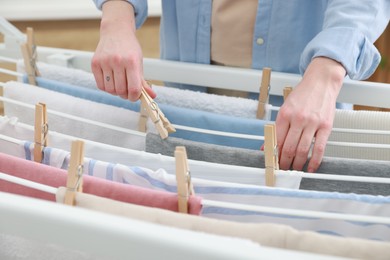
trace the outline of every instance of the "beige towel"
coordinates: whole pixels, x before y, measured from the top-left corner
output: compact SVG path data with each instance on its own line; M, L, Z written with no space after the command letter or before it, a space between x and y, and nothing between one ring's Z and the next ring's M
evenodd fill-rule
M264 246L322 254L361 259L390 259L390 243L350 238L343 238L306 231L307 232L298 231L290 227L282 225L265 223L261 224L242 223L212 219L196 216L191 216L159 209L151 208L124 203L87 194L78 193L76 197L76 206L89 209L127 217L161 224L169 226L214 234L249 239ZM56 197L58 203L64 201L65 188L59 188Z

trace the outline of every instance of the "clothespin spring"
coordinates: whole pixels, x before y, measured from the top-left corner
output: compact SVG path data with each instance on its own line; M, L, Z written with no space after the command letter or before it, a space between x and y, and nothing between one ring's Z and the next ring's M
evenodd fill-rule
M80 190L79 189L81 182L83 174L84 167L83 165L79 165L77 168L77 181L74 187L67 187L67 190L72 192L76 192Z
M46 122L45 124L42 124L42 130L41 132L43 136L42 142L35 141L35 145L39 145L40 147L48 145L47 144L47 140L48 136L49 126ZM43 153L43 149L41 152L43 158L44 151Z
M191 195L195 195L194 189L193 189L191 173L189 170L186 172L185 179L186 177L186 182L185 182L189 192L188 192L185 194L179 193L178 196L184 198L188 199Z
M43 143L35 142L36 143L43 146L47 144L48 133L49 131L49 127L48 123L44 123L43 125L42 123L42 127L43 141L42 139Z
M81 141L73 141L72 143L70 160L68 170L65 198L64 199L64 203L68 205L75 205L76 201L75 200L76 192L82 192L82 177L83 173L84 147L84 143Z
M36 49L37 51L37 46L34 44L32 44L31 47L31 52L32 50L31 56L29 60L29 62L31 66L33 69L34 74L29 76L35 76L33 77L37 76L37 71L38 71L36 63L37 57L38 57L37 53Z
M155 124L160 122L161 121L160 118L160 113L159 113L160 111L156 102L152 100L151 99L149 105L151 109L151 110L155 111L157 116L155 121L153 123Z

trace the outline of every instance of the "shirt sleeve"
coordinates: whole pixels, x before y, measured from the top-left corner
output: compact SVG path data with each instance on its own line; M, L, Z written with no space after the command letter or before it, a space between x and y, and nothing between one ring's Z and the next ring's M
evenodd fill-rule
M300 63L300 71L302 75L313 58L321 56L327 57L335 60L341 63L345 68L349 77L358 80L365 79L372 75L375 70L378 66L381 58L378 51L373 44L376 40L383 32L389 22L390 14L390 0L361 0L357 1L343 0L329 0L326 8L323 27L322 31L315 36L308 44L305 48L301 56Z
M145 21L147 17L148 9L147 1L145 0L124 0L129 3L133 6L135 14L136 23L136 27L137 29L142 26L142 25ZM109 0L93 0L93 1L98 9L100 10L102 9L102 5Z

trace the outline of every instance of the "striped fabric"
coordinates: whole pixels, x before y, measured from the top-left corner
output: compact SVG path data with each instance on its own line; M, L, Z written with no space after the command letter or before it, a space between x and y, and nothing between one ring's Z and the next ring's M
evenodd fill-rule
M369 134L349 133L345 133L333 132L328 140L333 141L337 141L357 143L386 144L390 144L390 112L374 111L357 111L342 110L337 111L333 126L336 128L359 129L374 130L384 130L388 132L387 134L379 134L373 133ZM379 160L383 160L390 161L390 149L382 148L368 148L352 147L328 146L326 149L325 155L334 157Z
M135 150L127 149L95 142L85 140L85 156L91 158L130 166L135 165L148 168L156 171L161 168L165 169L169 173L175 173L175 158L158 154L154 154ZM264 169L227 165L194 160L188 160L193 176L205 179L245 184L254 184L260 186L265 185ZM8 137L15 139L14 143L0 139L0 152L6 153L21 158L25 158L25 152L21 140L33 140L34 136L34 131L32 126L18 122L17 118L0 117L0 133ZM276 186L295 189L298 189L302 178L293 172L276 171ZM70 147L70 143L79 137L77 137L49 131L49 142L51 146L62 150L69 151Z
M317 211L387 217L390 213L390 197L350 194L331 192L307 191L278 188L272 188L213 181L192 178L196 195L208 200L237 203L241 204ZM244 222L268 222L289 225L299 230L309 230L327 234L378 240L390 241L390 225L375 223L362 223L358 221L330 220L325 218L301 217L290 215L260 213L249 210L229 209L222 206L209 206L205 203L201 214L206 217ZM173 192L177 190L175 176L167 173L164 169L153 171L143 167L127 166L90 159L86 159L84 165L84 173L93 176L109 180L153 189ZM47 147L44 152L45 158L44 163L51 165L61 165L66 167L69 154ZM31 145L25 143L26 159L31 158ZM52 162L57 159L61 162Z

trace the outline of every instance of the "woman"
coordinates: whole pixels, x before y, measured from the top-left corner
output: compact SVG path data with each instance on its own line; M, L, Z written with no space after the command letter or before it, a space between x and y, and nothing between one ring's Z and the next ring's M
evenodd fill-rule
M353 79L359 80L368 78L376 69L380 61L379 53L373 44L388 25L390 14L390 0L361 0L357 1L343 0L291 0L287 1L275 0L163 0L161 26L161 58L178 61L255 68L271 67L275 71L297 73L302 73L302 79L281 107L276 120L277 136L281 169L290 169L301 170L308 159L309 151L313 143L313 148L307 170L314 173L320 165L331 130L334 117L336 100L346 75ZM138 100L141 91L142 67L142 52L134 31L142 25L147 16L147 0L94 0L96 4L103 12L100 31L100 40L92 61L92 69L99 88L110 93L132 101ZM152 90L148 89L150 96L156 97ZM191 86L177 86L191 88Z

